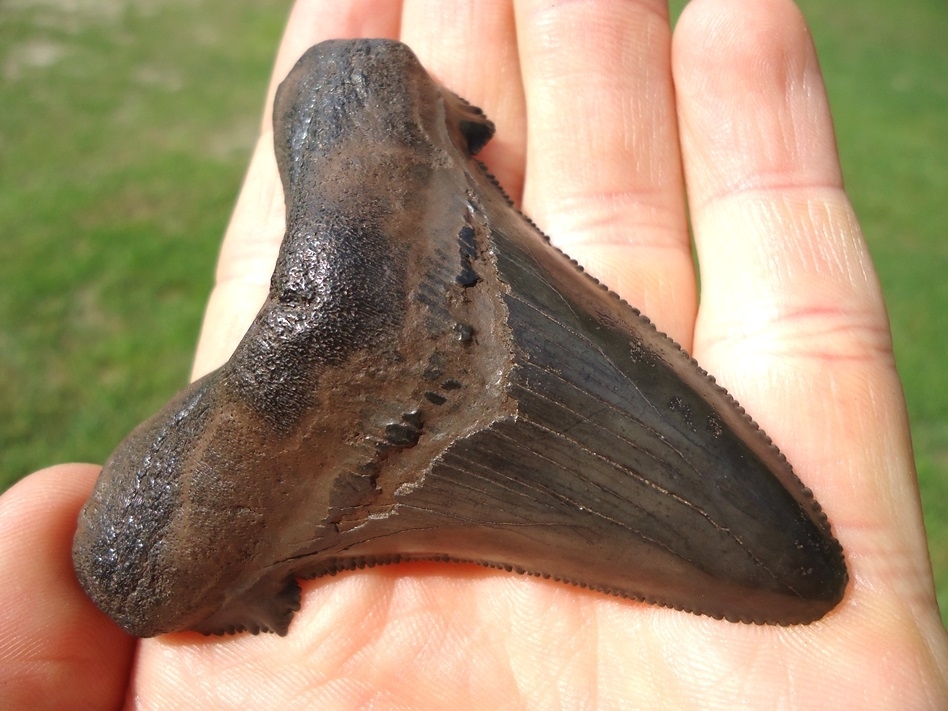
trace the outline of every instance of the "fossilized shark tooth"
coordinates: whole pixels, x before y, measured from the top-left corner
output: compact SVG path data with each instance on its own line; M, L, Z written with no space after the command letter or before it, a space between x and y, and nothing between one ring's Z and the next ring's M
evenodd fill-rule
M275 102L275 147L286 195L287 229L267 300L228 364L194 383L131 433L108 460L79 521L73 555L80 583L98 606L129 632L143 637L187 628L209 633L270 630L283 635L300 601L297 579L408 559L470 561L538 575L732 621L788 624L815 621L839 602L848 579L842 553L822 511L779 451L726 392L671 340L559 252L517 211L473 156L494 130L480 111L434 83L407 47L395 41L327 41L308 50L280 87Z

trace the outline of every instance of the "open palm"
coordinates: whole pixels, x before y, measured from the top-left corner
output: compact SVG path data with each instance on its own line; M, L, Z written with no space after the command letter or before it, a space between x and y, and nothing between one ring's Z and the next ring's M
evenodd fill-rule
M466 708L939 708L948 703L948 640L938 617L918 502L906 416L879 287L842 182L822 79L806 26L790 0L692 0L672 36L664 1L564 2L493 0L298 0L280 50L270 92L307 47L329 37L392 37L408 43L434 77L487 112L499 130L481 156L511 195L558 245L682 344L731 391L780 446L826 509L847 555L852 581L842 604L819 623L789 628L732 624L611 597L539 579L460 565L415 563L344 574L303 584L302 607L285 638L269 635L208 638L188 632L141 641L137 646L85 600L72 575L68 554L77 511L97 472L88 465L64 465L30 476L0 499L0 623L0 705L4 708L80 707L189 708ZM274 161L269 112L224 247L196 361L195 376L225 361L261 305L283 232L282 195ZM700 309L688 219L701 266Z

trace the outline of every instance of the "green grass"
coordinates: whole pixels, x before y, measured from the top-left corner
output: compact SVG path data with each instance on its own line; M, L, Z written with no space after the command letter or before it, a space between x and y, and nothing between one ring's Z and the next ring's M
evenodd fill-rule
M101 461L127 430L185 383L221 237L255 139L269 70L289 2L200 1L0 3L0 244L0 488L36 468L59 461Z
M74 2L6 0L0 4L0 405L0 489L36 468L60 461L102 461L121 436L186 382L219 243L254 140L267 76L290 1L168 0ZM878 266L893 325L897 358L910 410L923 503L942 609L948 612L948 245L944 236L948 215L948 5L944 1L802 0L827 77L847 184Z

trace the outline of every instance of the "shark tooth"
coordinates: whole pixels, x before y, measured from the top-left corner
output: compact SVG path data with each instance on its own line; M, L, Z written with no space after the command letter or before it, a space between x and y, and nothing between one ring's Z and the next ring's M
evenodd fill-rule
M275 100L275 148L285 192L287 229L266 302L228 363L189 386L130 434L109 458L80 517L74 545L75 572L89 597L124 629L139 637L192 628L205 633L286 631L300 598L297 579L413 559L477 562L732 621L794 625L818 619L839 603L848 580L843 555L818 504L768 437L721 387L651 322L587 275L517 211L474 155L495 130L481 111L434 83L407 46L387 40L327 41L308 50L280 87Z

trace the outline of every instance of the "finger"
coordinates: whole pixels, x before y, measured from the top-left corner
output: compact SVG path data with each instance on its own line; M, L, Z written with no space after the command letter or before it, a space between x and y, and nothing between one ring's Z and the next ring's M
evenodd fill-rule
M247 329L267 295L270 276L278 253L285 226L283 196L272 145L272 102L275 88L306 49L323 40L336 37L397 37L401 4L390 0L351 0L329 3L312 0L298 0L294 6L278 51L267 97L261 131L241 192L224 239L218 264L215 286L208 303L192 374L196 378L222 365L228 358Z
M510 0L405 0L400 39L412 48L428 71L446 87L482 109L495 124L497 132L478 157L486 162L512 199L519 202L522 192L526 138L525 109L519 65L513 8Z
M90 491L99 467L88 465L63 465L38 472L24 479L0 497L0 628L3 632L0 644L0 708L118 708L124 696L134 648L134 639L126 635L95 607L82 591L74 575L70 553L78 512Z
M771 434L824 505L846 550L855 584L851 597L868 609L900 599L914 601L917 610L934 609L900 385L894 369L887 318L872 263L842 185L827 100L810 36L798 9L788 0L768 0L751 4L737 0L695 0L683 14L676 33L674 63L690 208L702 277L701 310L696 332L695 355L733 392ZM863 596L869 579L880 594L871 606Z
M524 208L558 245L682 344L689 346L696 304L693 267L685 217L670 62L670 34L667 4L656 0L550 3L537 0L516 1L518 36L526 96L529 133Z

